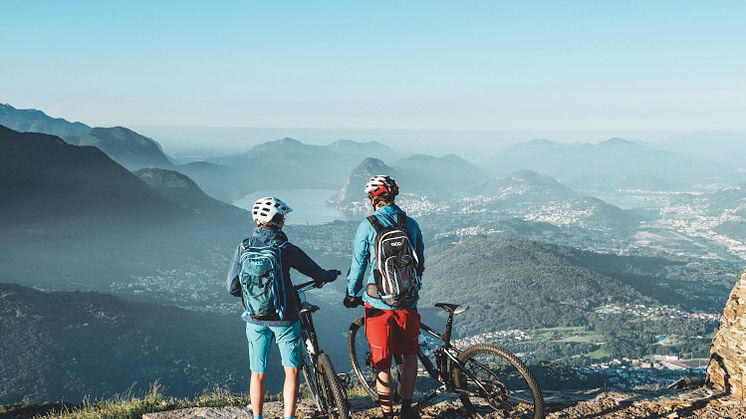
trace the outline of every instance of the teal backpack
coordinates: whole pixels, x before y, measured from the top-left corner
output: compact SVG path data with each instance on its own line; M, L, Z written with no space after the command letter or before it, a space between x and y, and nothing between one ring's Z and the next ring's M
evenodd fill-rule
M278 241L268 246L251 246L252 239L247 239L242 244L243 250L240 260L241 268L239 278L243 294L243 303L250 315L254 318L260 320L284 320L287 303L287 292L283 275L282 258L282 250L288 243Z

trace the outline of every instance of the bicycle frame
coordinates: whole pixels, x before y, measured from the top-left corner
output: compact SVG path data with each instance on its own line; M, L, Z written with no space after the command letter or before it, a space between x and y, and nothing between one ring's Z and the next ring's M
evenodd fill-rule
M305 355L302 368L305 369L314 368L308 372L314 371L306 377L314 382L307 382L307 384L316 404L319 409L325 409L326 407L319 396L318 391L318 385L316 382L315 370L318 356L322 351L319 345L318 338L313 321L312 314L319 308L301 300L300 295L307 290L312 289L315 282L311 281L293 287L296 293L296 299L298 306L301 325L301 336L304 346L303 350L310 358L311 366L306 366Z
M300 312L301 328L301 334L304 340L305 349L307 350L312 357L318 356L322 351L319 346L318 339L313 321L311 312Z
M434 380L435 388L428 383L429 390L420 387L416 404L420 409L435 397L447 392L457 394L461 399L466 409L482 418L472 401L473 397L487 403L489 409L496 411L504 410L506 406L524 403L533 404L535 417L540 417L543 409L543 402L538 384L528 369L514 354L496 345L485 344L468 346L462 350L454 346L451 341L451 334L455 315L462 313L467 308L444 303L436 305L443 308L449 313L443 334L420 322L420 334L426 337L427 342L431 337L442 343L431 349L430 345L421 341L417 354L417 358L430 378ZM366 338L360 335L366 317L360 317L351 323L348 333L348 350L355 373L366 391L373 400L378 400L374 384L369 374L374 371L370 363L370 349L364 345L358 347L356 336L362 341ZM478 357L482 352L499 363L506 361L508 366L515 368L529 388L521 388L516 392L506 385L501 373L493 369L492 361L483 362ZM403 361L403 356L395 353L396 371L391 371L400 386ZM520 396L509 403L510 393L521 394L526 391L531 392L529 397ZM482 376L485 371L488 376Z
M431 377L441 383L440 387L424 395L417 403L419 405L446 392L461 393L471 394L472 393L462 389L456 388L453 383L453 375L454 367L466 375L476 383L483 392L489 392L484 386L472 373L467 370L462 362L458 358L460 351L451 345L451 336L454 314L449 314L446 324L445 331L442 335L425 324L420 322L420 329L426 333L443 342L443 346L434 352L435 360L437 365L433 365L432 361L420 349L418 352L418 358L425 368L425 369Z
M301 301L300 294L312 288L315 282L311 281L296 286L294 287L298 303L300 322L301 320L301 334L303 338L306 349L312 357L316 357L322 352L318 342L318 338L313 321L312 314L319 309L318 307Z

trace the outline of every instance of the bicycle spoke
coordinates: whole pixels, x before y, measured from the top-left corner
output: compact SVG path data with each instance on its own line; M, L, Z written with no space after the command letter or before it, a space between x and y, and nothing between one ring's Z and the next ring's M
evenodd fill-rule
M476 414L480 417L527 417L533 417L534 404L530 386L519 370L514 367L507 359L489 352L476 353L465 361L463 365L463 371L459 372L466 383L466 394L470 400Z

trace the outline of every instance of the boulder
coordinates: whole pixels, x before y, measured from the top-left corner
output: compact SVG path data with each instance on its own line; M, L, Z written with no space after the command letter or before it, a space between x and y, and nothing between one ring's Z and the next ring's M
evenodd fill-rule
M742 401L746 399L746 315L746 273L745 271L736 283L727 301L720 322L719 328L713 340L710 352L710 361L707 371L708 380L713 386L726 392L736 399Z

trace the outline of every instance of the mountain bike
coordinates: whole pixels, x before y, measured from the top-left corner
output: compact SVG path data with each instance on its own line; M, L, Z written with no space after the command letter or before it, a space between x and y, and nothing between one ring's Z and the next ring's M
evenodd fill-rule
M418 355L420 366L418 373L418 387L426 383L428 375L435 388L424 393L417 387L417 405L420 409L430 400L447 392L458 395L465 409L475 417L514 417L539 419L544 417L544 404L541 389L528 367L515 355L500 346L482 343L473 344L461 350L451 344L451 334L454 317L466 311L469 307L444 303L434 305L447 313L445 332L441 334L424 324L420 324L420 344ZM360 317L351 324L348 333L348 351L353 369L362 387L374 401L379 401L375 386L376 372L371 366L371 355L364 331L364 317ZM400 375L402 371L402 355L395 355L391 370L395 400L400 397Z
M312 315L321 308L305 301L305 292L316 286L314 281L311 281L294 286L299 304L301 327L301 335L304 343L302 373L305 381L319 411L327 418L346 419L350 417L350 408L345 389L341 382L329 357L320 348L312 317Z

